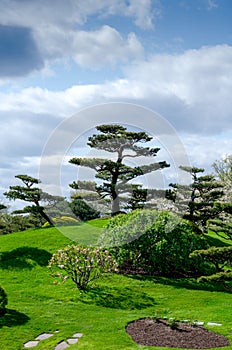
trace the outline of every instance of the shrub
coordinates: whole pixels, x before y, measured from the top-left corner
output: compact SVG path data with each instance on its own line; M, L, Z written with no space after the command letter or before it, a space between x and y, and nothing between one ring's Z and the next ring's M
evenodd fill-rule
M69 277L74 282L79 290L85 290L90 282L100 277L102 273L114 272L117 268L117 264L108 251L100 248L86 247L80 244L78 245L70 245L54 254L53 255L48 267L50 268L52 276L60 278L64 281Z
M153 225L154 221L158 218L159 212L155 210L134 210L127 214L121 214L117 215L110 219L110 220L104 231L103 231L99 241L99 245L102 246L112 247L121 246L125 244L133 241L137 239L142 235Z
M165 274L176 273L197 272L202 269L204 264L198 264L198 260L189 258L189 254L196 249L203 249L207 247L206 241L197 226L187 220L181 219L174 214L166 211L146 210L138 210L123 216L119 215L111 220L109 224L103 232L100 243L104 246L113 246L112 253L118 261L120 267L125 266L126 263L136 268L143 268L146 272Z
M4 315L6 312L6 307L8 300L7 301L7 296L3 288L0 285L0 317Z
M202 261L206 261L213 265L214 270L210 271L207 276L202 276L197 280L200 282L207 282L212 283L210 282L222 284L226 290L228 287L226 282L232 282L232 246L227 246L225 247L211 247L205 250L197 250L191 253L189 257L195 257ZM232 291L231 285L228 290Z
M191 253L190 256L192 257L196 257L200 259L205 260L210 263L213 264L217 272L222 272L222 270L225 266L229 266L232 267L232 246L228 246L224 247L210 247L209 249L205 250L197 250Z
M70 204L70 207L72 211L78 219L82 221L86 221L98 218L100 217L100 213L93 208L89 205L82 199L78 198L74 198Z
M72 217L66 216L62 216L60 217L54 218L52 219L55 225L62 226L67 226L76 225L80 222L78 220ZM47 222L43 225L43 227L47 227L51 225Z

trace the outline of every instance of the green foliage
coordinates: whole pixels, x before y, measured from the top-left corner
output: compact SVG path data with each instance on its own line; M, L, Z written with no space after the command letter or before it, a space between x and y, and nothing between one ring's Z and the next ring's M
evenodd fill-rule
M108 251L99 248L87 247L80 244L78 245L70 245L54 254L52 258L49 263L49 267L51 271L52 276L60 278L64 281L68 278L72 278L71 279L79 290L85 290L90 282L99 278L102 274L111 272L115 272L117 269L117 264Z
M19 231L23 231L29 228L35 227L31 217L30 216L26 216L16 215L5 213L7 214L0 214L0 234L6 234Z
M180 218L176 215L167 211L145 210L138 210L125 215L119 215L112 219L103 232L100 241L101 246L109 246L113 247L112 253L113 253L121 267L126 264L138 268L143 268L146 272L165 274L176 273L178 274L185 273L197 272L204 267L197 263L197 259L190 259L189 254L193 251L200 248L206 248L207 244L199 229L192 223L186 220Z
M46 205L44 205L46 212L52 219L55 218L63 216L72 217L74 217L72 212L69 206L69 202L62 197L58 196L52 196L52 200L51 198L50 202L46 201ZM44 196L43 199L44 200L45 200Z
M232 267L232 246L227 246L229 247L210 247L209 249L203 250L198 250L191 253L191 257L196 257L201 258L213 264L218 271L222 269L223 267L227 265Z
M219 219L212 219L208 221L208 228L212 231L216 233L218 235L229 240L232 240L232 223L231 218L227 220ZM228 216L227 217L228 219Z
M133 132L129 131L124 127L120 125L101 125L96 127L98 133L88 138L88 144L91 148L95 148L99 150L103 150L111 153L115 153L116 160L112 160L112 154L109 159L99 158L83 158L77 157L70 159L70 163L79 166L87 167L96 171L95 177L101 181L101 184L84 182L82 184L86 189L90 195L91 190L99 193L99 199L109 198L111 202L111 214L114 215L120 213L122 209L122 202L124 197L130 198L132 190L128 193L128 185L130 181L138 177L169 166L165 161L157 162L153 162L149 164L133 167L125 164L124 159L130 157L134 158L139 157L155 157L160 148L143 147L141 144L151 141L152 138L146 132ZM146 193L140 190L135 192L135 186L130 205L137 207L137 203L141 204L145 202L145 197ZM78 183L73 182L70 187L78 189Z
M79 198L75 198L71 200L70 207L73 213L78 219L82 221L86 221L98 218L100 217L100 213L97 211L92 207L86 203L83 199Z
M201 276L198 280L201 282L208 282L221 283L227 289L226 281L232 281L232 246L227 246L225 247L211 247L205 250L197 250L191 253L190 256L210 263L215 267L215 273L210 274L206 276Z
M15 185L10 187L9 191L4 193L4 194L8 199L13 200L19 199L28 202L32 203L32 205L27 207L22 210L22 213L31 213L40 217L47 221L52 225L53 224L52 220L46 213L43 206L41 205L41 201L47 202L56 201L56 197L53 196L44 192L39 188L33 186L40 183L40 180L27 175L16 175L15 177L23 182L23 186Z
M213 283L219 284L223 286L226 291L232 292L232 272L231 270L229 271L224 271L218 272L214 274L207 276L201 276L199 279L198 277L198 282L202 282Z
M232 271L227 272L223 271L224 272L219 272L215 274L208 276L202 276L197 280L200 282L213 282L220 283L224 284L227 281L232 281Z
M7 296L3 288L0 285L0 317L4 315L6 312L6 307L8 300L7 301Z
M4 205L0 203L0 210L1 210L8 208Z
M53 218L53 223L58 226L67 226L76 225L80 222L78 220L72 217L66 216L60 216L62 217ZM43 226L44 227L46 227L51 226L47 221Z
M154 210L136 210L126 214L120 214L110 219L109 223L107 225L103 231L99 241L99 245L109 247L109 246L114 247L121 246L137 239L147 231L151 227L158 216L159 212Z
M192 178L192 183L188 185L170 184L173 190L167 192L167 198L168 198L174 201L176 211L185 218L195 223L201 227L204 232L208 231L207 230L207 224L208 220L218 218L221 213L225 210L225 206L220 205L220 201L224 193L223 190L223 186L222 182L217 181L213 175L206 175L198 176L198 173L204 172L204 169L200 168L180 166L180 169L190 174Z

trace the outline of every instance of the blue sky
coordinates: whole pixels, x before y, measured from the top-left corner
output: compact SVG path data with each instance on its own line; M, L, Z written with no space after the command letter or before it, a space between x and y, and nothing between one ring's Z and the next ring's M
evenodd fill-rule
M170 124L182 142L191 164L211 170L211 164L217 159L231 153L231 142L232 128L231 120L232 110L231 94L232 88L232 27L231 22L232 4L231 0L54 0L0 0L0 103L1 191L5 191L15 181L14 175L25 172L38 177L42 152L50 137L58 125L82 110L102 103L123 102L139 105L158 113ZM100 123L100 119L97 115L92 127ZM65 176L67 183L74 180L68 177L69 169ZM81 113L77 121L82 124ZM135 127L138 121L134 120Z

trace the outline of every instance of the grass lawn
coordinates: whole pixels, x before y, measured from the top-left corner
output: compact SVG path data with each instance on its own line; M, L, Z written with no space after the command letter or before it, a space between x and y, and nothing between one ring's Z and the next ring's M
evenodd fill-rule
M169 348L139 346L134 343L124 330L128 322L140 318L158 315L184 319L222 323L222 326L207 327L230 338L231 346L222 349L232 349L232 299L231 294L217 288L203 284L199 284L193 279L173 279L153 277L114 275L106 276L98 281L86 292L81 294L70 280L63 284L54 285L54 279L49 275L47 263L52 253L70 243L70 239L76 241L89 244L95 243L104 223L96 220L91 223L74 227L66 227L59 230L55 228L36 229L4 236L0 236L0 250L2 254L0 262L0 283L8 295L8 313L0 319L0 340L1 350L21 350L25 341L34 340L40 333L60 331L47 340L42 340L34 349L52 350L59 341L67 339L75 333L83 333L82 337L77 344L70 346L70 350L75 349L95 350L148 349L166 350Z

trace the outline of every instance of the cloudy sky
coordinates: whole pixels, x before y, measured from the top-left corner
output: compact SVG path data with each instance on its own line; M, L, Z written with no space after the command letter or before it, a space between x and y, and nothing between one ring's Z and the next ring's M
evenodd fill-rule
M76 114L75 129L71 130L80 141L80 135L85 135L87 129L83 127L86 115L80 112L95 105L119 102L141 106L159 114L181 141L192 165L203 167L210 171L211 163L227 154L231 154L232 137L232 26L231 22L232 4L231 0L22 0L0 0L0 112L1 182L0 186L2 193L15 182L14 175L24 173L37 177L40 173L41 155L54 134L60 134L60 140L68 137L65 121ZM136 113L132 124L141 128L143 119L142 109L140 114ZM101 122L101 115L91 115L90 129ZM64 155L71 154L70 144L62 144ZM109 122L118 122L117 117L109 112ZM152 129L156 128L155 119L151 121ZM69 182L73 182L71 166L70 171ZM72 134L70 142L74 143L75 139ZM57 162L64 160L58 157Z

